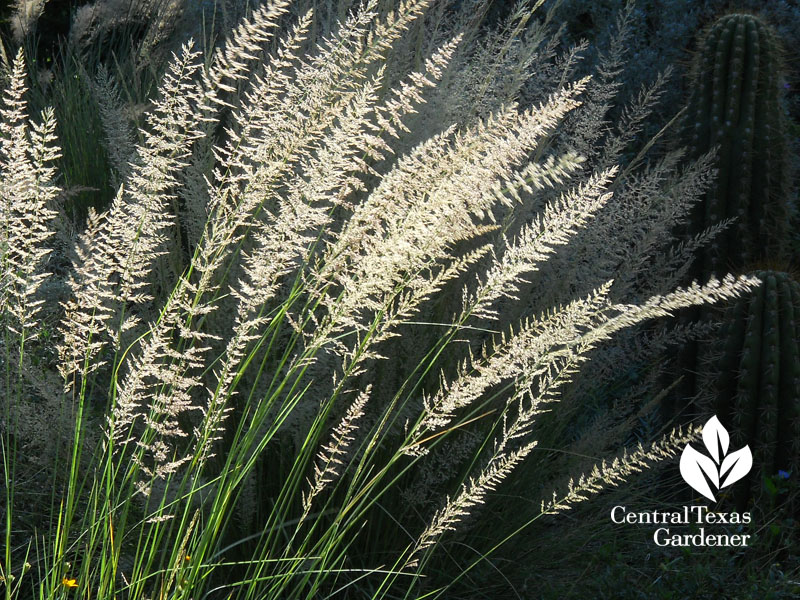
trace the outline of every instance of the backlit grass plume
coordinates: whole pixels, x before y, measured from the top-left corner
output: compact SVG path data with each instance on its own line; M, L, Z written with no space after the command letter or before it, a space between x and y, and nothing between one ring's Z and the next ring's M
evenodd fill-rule
M79 597L114 598L307 598L440 596L482 560L461 553L458 572L442 578L441 562L451 532L466 530L487 499L536 447L535 428L543 412L552 410L583 365L619 332L686 306L728 299L756 283L731 277L629 300L615 293L611 277L564 298L565 282L535 296L562 298L558 304L530 307L520 292L551 257L569 263L571 242L601 217L604 229L644 191L660 189L661 171L625 182L615 164L594 165L559 134L566 118L586 142L604 123L580 109L583 94L604 92L587 79L556 85L532 107L516 105L521 76L490 93L475 69L491 69L522 52L531 68L543 33L517 40L531 14L522 3L471 70L454 69L476 57L474 31L462 17L407 74L389 64L412 30L423 36L431 30L427 0L364 3L325 37L315 34L313 13L289 22L290 1L272 0L257 9L207 58L188 42L173 59L135 137L122 130L105 138L122 140L113 161L119 189L107 212L91 212L67 251L53 241L69 239L52 162L58 157L52 112L27 115L23 54L15 59L3 100L0 146L0 301L3 329L4 397L0 437L5 483L4 553L0 559L6 599ZM652 445L603 464L530 516L561 510L646 465L668 456L693 434L674 433ZM409 482L442 459L440 450L468 431L472 441L448 457L447 477L429 478L423 504L400 507ZM439 87L479 99L480 110L456 123L436 122ZM122 127L113 84L104 72L97 83L106 127ZM47 294L46 281L61 280L69 294L59 305ZM677 217L669 209L653 220L666 232ZM71 265L62 273L48 259L57 249ZM641 246L631 259L642 263L653 246ZM564 275L587 273L590 266L574 264ZM610 234L601 245L623 257ZM629 220L621 244L639 232ZM569 80L571 58L554 81ZM553 48L544 48L536 60L550 62Z

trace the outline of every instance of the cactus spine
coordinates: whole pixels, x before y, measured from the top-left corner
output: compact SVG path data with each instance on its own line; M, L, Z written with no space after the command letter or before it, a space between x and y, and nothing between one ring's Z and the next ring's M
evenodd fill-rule
M718 148L718 181L692 218L692 228L695 233L723 219L737 218L737 222L716 240L715 247L704 255L701 266L706 277L711 271L719 274L767 256L775 258L782 254L787 232L789 181L788 145L780 101L780 79L781 63L778 39L769 26L755 15L733 14L721 18L711 27L700 46L694 67L692 90L686 116L685 133L693 158Z
M749 483L737 490L737 503L743 506L750 497L750 491L760 479L760 471L769 476L781 470L800 475L800 284L784 272L760 271L753 274L764 283L748 296L739 299L726 313L721 333L722 352L713 369L713 400L716 414L741 444L748 443L754 455L754 464Z

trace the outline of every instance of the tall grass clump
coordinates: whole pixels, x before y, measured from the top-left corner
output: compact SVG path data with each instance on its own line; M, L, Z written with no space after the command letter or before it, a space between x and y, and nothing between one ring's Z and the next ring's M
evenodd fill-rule
M206 60L190 41L173 58L135 139L114 168L119 184L108 211L90 211L85 229L73 236L60 209L54 112L28 116L23 54L18 52L3 95L0 155L2 364L4 371L0 449L4 474L2 582L6 600L32 597L163 598L412 598L445 596L515 538L512 530L473 549L461 540L496 491L561 423L547 414L616 333L690 305L720 301L752 288L756 280L730 277L653 294L634 282L655 246L642 239L642 230L669 231L687 198L699 195L710 161L699 162L682 188L672 155L634 177L633 165L616 166L626 135L601 136L610 81L570 80L576 52L559 57L524 2L485 42L476 38L474 21L421 0L364 3L336 27L309 40L315 16L308 11L287 27L289 0L272 0L253 11ZM697 434L692 427L612 455L582 474L550 472L531 493L543 497L519 529L673 454ZM529 77L550 85L530 109L512 102ZM634 225L635 204L661 190L666 204ZM48 280L64 276L69 297L58 305L48 293ZM633 130L652 98L645 94L626 117ZM70 260L67 276L52 272L57 253ZM114 105L113 82L100 80L109 107ZM627 264L635 270L619 285L611 277ZM531 280L550 287L521 298ZM615 217L630 216L614 237ZM568 278L546 270L550 258Z

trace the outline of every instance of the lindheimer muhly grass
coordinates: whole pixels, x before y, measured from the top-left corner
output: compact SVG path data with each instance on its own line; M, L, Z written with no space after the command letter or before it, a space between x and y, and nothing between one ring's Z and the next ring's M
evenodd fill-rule
M614 82L569 81L576 54L557 57L540 24L522 33L533 9L521 2L486 45L476 42L473 19L448 13L426 1L366 2L323 36L312 11L287 24L291 2L271 0L255 10L205 59L190 41L173 57L139 134L108 131L117 193L107 211L90 213L80 233L74 234L61 205L53 111L27 115L25 59L19 52L6 75L0 130L0 182L4 396L0 439L4 477L2 581L5 600L32 597L165 598L442 598L502 544L513 544L513 534L458 557L456 571L441 567L459 551L449 536L468 529L485 503L537 446L536 425L567 391L587 361L619 333L687 306L726 300L755 287L757 280L731 277L631 299L632 274L620 289L611 278L554 305L529 307L521 293L552 258L558 266L587 244L602 247L590 234L595 221L611 232L614 214L636 214L631 203L671 184L652 230L668 232L702 190L709 160L686 172L685 189L667 175L675 156L639 175L613 164L624 143L587 156L578 150L602 142L602 110ZM680 450L698 432L691 427L605 460L547 496L529 520L560 511ZM528 109L515 104L526 76L504 72L508 61L520 60L552 88ZM97 75L105 126L124 127L114 111L119 101L108 73ZM426 497L406 514L391 514L411 481L428 481L413 491ZM472 440L450 456L445 476L431 477L449 443L466 431ZM642 267L654 246L639 246L620 263ZM633 129L652 101L651 89L629 113ZM397 64L411 39L420 60L408 70ZM69 295L58 305L46 291L60 277ZM54 272L50 262L59 252L72 262L66 274ZM640 235L629 219L621 225L620 245ZM589 267L573 265L563 273L579 276ZM602 234L602 245L615 249L615 236ZM558 297L557 283L536 298ZM446 108L448 97L470 110Z

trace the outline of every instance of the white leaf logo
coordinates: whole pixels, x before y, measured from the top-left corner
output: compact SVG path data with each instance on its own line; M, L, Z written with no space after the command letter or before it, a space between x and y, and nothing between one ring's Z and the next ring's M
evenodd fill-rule
M720 475L721 477L728 473L720 487L725 487L734 483L744 477L750 471L753 462L752 455L748 446L746 446L741 449L726 456L720 468Z
M699 452L687 444L680 459L680 472L686 482L699 493L710 500L715 501L714 492L711 486L717 489L731 485L745 476L752 467L752 453L747 445L740 449L728 454L728 450L730 438L728 432L714 415L703 427L702 438L710 457Z
M718 489L719 485L718 474L716 464L708 457L702 454L687 444L681 457L680 464L680 468L681 474L687 483L694 489L707 498L713 501L715 500L713 493L703 474L707 475L712 484Z
M704 425L702 432L703 441L711 456L716 464L720 464L720 456L724 456L727 452L729 444L729 435L727 431L715 415Z

